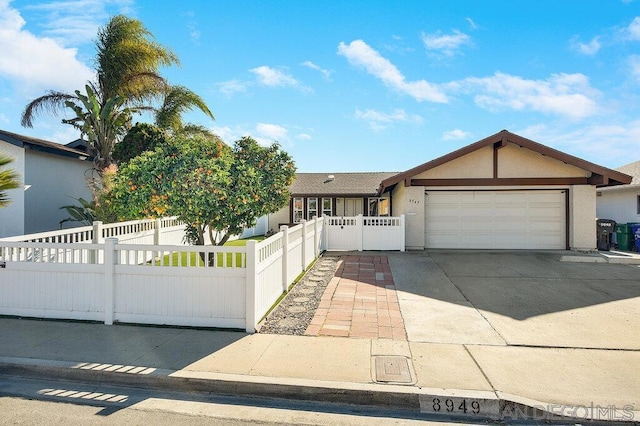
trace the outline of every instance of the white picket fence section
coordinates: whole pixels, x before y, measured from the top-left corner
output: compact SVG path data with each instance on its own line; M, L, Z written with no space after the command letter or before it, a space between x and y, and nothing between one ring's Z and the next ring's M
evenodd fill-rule
M2 238L0 242L82 243L91 243L96 244L103 243L106 238L118 237L120 243L143 244L155 244L178 245L185 244L184 237L185 224L174 217L147 219L107 224L100 221L95 221L92 226L88 226L12 237Z
M288 228L261 242L248 241L246 246L191 246L138 244L134 242L156 236L161 228L169 229L183 225L171 222L151 228L130 223L108 226L96 235L119 233L128 243L122 244L118 238L108 237L101 243L90 242L88 237L81 242L67 243L40 241L34 242L0 240L0 314L32 317L102 321L108 324L116 322L233 328L241 328L254 333L256 325L297 276L307 268L320 253L324 221L320 218Z
M326 217L324 240L323 247L330 251L355 251L372 250L405 251L405 219L404 215L397 217L365 217L359 215L355 217Z

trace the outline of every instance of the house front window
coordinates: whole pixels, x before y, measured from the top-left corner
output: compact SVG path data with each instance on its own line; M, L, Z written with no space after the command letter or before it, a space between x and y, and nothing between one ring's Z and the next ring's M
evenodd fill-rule
M368 216L390 216L390 205L389 198L368 198Z
M332 216L333 212L332 205L332 198L323 198L322 201L322 215L325 216Z
M318 199L316 198L308 198L307 201L307 219L310 220L318 216Z
M302 222L300 221L304 219L304 199L300 197L295 197L293 200L293 222L296 223Z

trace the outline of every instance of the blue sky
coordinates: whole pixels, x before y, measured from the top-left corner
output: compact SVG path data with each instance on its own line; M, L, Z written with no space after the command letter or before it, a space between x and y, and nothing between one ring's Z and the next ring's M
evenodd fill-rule
M162 70L170 82L187 86L206 100L217 120L212 121L199 112L189 113L186 121L207 126L229 143L248 134L265 143L276 140L293 156L300 172L403 171L505 129L601 165L614 168L640 159L640 0L488 1L286 1L190 0L182 1L132 0L0 1L0 129L64 143L79 137L70 126L61 124L59 119L38 119L33 130L20 127L20 115L27 102L51 89L73 92L92 77L95 32L118 12L141 20L159 42L173 49L181 60L181 67Z

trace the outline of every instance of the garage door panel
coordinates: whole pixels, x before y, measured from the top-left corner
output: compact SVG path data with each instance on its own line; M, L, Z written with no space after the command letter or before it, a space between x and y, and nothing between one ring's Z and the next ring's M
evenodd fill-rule
M526 249L564 249L566 244L566 201L565 192L561 190L537 191L428 191L426 197L425 247L432 248Z

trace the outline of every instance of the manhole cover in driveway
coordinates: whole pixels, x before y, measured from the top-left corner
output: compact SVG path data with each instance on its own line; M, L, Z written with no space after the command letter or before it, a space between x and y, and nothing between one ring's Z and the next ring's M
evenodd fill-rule
M376 356L374 359L374 365L375 381L383 383L403 383L408 384L412 383L412 379L407 358L400 356Z

